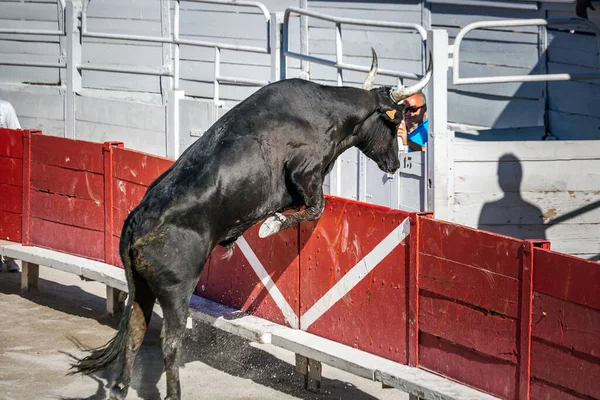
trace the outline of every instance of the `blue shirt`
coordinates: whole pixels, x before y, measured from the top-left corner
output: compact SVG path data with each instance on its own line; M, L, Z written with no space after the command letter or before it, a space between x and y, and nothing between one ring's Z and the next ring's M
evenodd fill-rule
M428 137L428 119L426 119L421 123L413 130L408 134L408 140L413 142L418 145L423 146L427 143ZM409 146L409 152L414 151Z

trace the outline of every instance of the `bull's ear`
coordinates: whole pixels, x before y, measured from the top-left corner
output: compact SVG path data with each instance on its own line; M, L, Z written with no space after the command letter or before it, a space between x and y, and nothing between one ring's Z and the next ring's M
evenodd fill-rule
M383 118L389 121L397 124L401 122L403 118L403 112L399 109L395 108L391 108L386 110L382 110L382 114Z

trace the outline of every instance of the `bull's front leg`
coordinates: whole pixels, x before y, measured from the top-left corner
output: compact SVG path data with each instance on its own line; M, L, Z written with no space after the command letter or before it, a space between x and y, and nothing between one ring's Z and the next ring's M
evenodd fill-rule
M322 187L322 179L320 174L295 176L291 174L290 179L303 199L306 208L300 211L290 214L285 215L278 213L266 219L261 226L259 230L259 237L264 238L275 234L283 230L302 222L316 220L322 215L325 205Z

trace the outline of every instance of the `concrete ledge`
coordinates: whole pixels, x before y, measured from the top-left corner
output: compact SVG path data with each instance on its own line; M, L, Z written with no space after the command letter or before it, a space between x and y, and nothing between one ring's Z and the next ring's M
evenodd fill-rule
M476 399L491 400L496 398L474 389L424 370L399 364L381 357L320 337L271 322L194 295L190 304L190 316L193 320L208 324L225 331L255 342L271 344L316 361L324 363L359 376L364 377L401 390L423 399L440 400L463 399L467 400ZM107 264L46 249L4 241L0 241L0 254L7 257L72 273L82 277L103 283L110 287L127 292L127 285L124 270Z

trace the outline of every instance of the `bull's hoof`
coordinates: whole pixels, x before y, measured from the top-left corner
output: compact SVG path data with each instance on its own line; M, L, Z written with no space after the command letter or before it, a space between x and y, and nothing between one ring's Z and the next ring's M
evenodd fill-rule
M279 213L274 214L276 215L270 217L264 221L259 230L259 238L265 238L269 236L273 235L277 233L281 230L282 223L286 220L285 216Z

